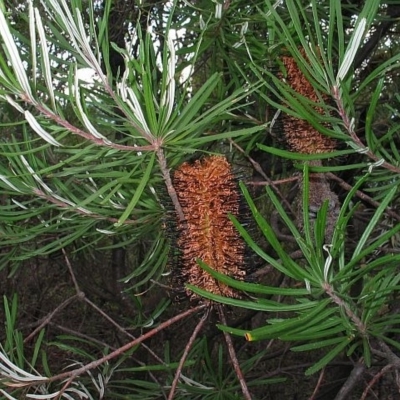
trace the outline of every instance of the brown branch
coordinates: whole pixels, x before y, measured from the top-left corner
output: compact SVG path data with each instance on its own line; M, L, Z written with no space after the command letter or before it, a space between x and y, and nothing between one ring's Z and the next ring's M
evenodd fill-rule
M366 368L365 363L361 359L354 367L346 381L341 388L338 394L336 395L335 400L345 400L349 398L350 393L361 378Z
M360 399L361 400L365 400L367 397L368 393L371 389L374 384L387 372L394 367L393 364L388 364L380 370L378 374L375 375L373 379L369 382L362 395Z
M332 96L336 103L339 114L342 119L344 126L354 143L358 148L358 150L364 154L369 158L375 162L384 161L378 165L396 174L400 174L400 168L393 165L384 160L380 157L376 156L368 147L367 148L357 135L354 129L353 123L350 118L346 112L340 93L339 87L335 85L332 89Z
M56 328L61 331L75 336L80 337L92 343L96 343L104 348L108 348L111 350L115 350L116 348L109 344L95 338L82 333L52 322L49 322L49 325ZM141 346L145 348L162 364L166 366L169 365L166 363L149 349L144 343L141 343ZM151 371L147 371L155 383L159 384L161 390L164 392L162 386L154 375ZM130 357L141 366L145 366L145 363L132 356ZM164 395L164 396L166 400L166 396Z
M344 309L345 312L354 324L360 334L364 337L367 333L367 328L365 324L361 320L351 309L348 303L347 303L334 293L333 287L327 282L322 284L322 287L335 304Z
M323 380L325 373L325 368L323 368L320 373L316 386L312 394L309 399L309 400L313 400L316 399L316 396Z
M275 182L270 179L265 173L259 163L258 163L245 153L244 150L231 139L229 139L229 142L245 156L250 162L253 166L256 171L263 177L279 196L285 205L286 205L287 209L291 211L294 216L294 214L293 209L287 200L285 196L284 196L276 185Z
M83 298L85 297L84 293L81 290L78 284L77 280L73 271L73 269L68 257L64 248L62 248L62 252L63 254L72 280L78 297Z
M231 360L236 374L239 380L243 395L245 400L251 400L252 398L247 386L244 376L241 370L240 366L234 347L232 339L228 332L223 331L224 337L227 344L228 349ZM222 323L227 327L227 322L225 316L222 305L218 303L217 307L218 313Z
M40 323L38 327L25 338L23 342L26 343L30 341L40 330L50 323L55 314L56 314L62 310L68 305L79 297L77 294L67 299L44 317L45 318L42 318Z
M145 146L129 146L117 144L97 137L73 125L66 120L61 117L40 104L38 103L34 103L30 100L28 96L22 94L21 98L25 101L30 103L45 117L53 121L66 129L70 132L85 139L98 146L101 146L123 151L139 152L144 151L154 151L156 147L153 144ZM144 138L150 142L154 139L144 132L141 132Z
M168 398L168 400L173 400L175 392L184 364L189 353L198 334L202 328L209 314L210 309L208 308L205 313L196 326L186 346L183 354L180 360L170 391Z
M336 174L331 173L327 173L326 176L331 180L335 180L339 185L339 186L348 191L350 191L354 188L352 186L335 175ZM367 195L363 192L359 190L358 189L355 193L357 197L366 202L377 208L380 206L380 203L376 201ZM389 208L387 208L386 211L387 214L398 221L400 221L400 215L396 213L396 212Z
M160 167L169 196L174 206L179 219L181 222L185 219L183 210L179 202L179 200L171 179L165 156L162 148L159 146L156 151Z
M40 324L28 337L24 339L24 343L30 341L45 325L51 325L76 336L79 336L103 346L104 347L112 348L113 347L96 339L62 326L52 323L51 321L54 315L63 309L75 299L79 299L85 301L88 305L94 309L121 332L136 341L136 338L128 332L121 326L111 318L103 311L87 298L86 298L84 294L80 289L68 257L64 249L62 249L66 262L68 268L76 291L76 295L72 296L66 300L60 305L46 316L42 320ZM167 365L160 357L149 348L146 344L142 343L141 345L159 362L165 365Z
M77 281L71 265L69 260L64 249L62 249L67 265L77 293L74 297L78 297L79 299L84 301L91 307L101 315L121 332L129 337L133 340L138 339L132 335L128 332L126 330L110 317L102 310L95 304L88 299L81 290ZM159 357L146 345L142 342L142 346L158 361L165 365L167 364Z
M400 357L396 355L384 341L380 339L378 342L380 346L383 351L383 357L387 359L389 363L396 367L398 369L400 369ZM378 350L373 352L378 353Z
M108 221L112 223L117 223L120 219L114 218L105 217L99 214L95 214L91 212L86 212L79 208L67 203L60 200L52 196L45 193L39 189L33 187L33 193L39 197L46 200L51 203L63 209L69 209L74 211L78 214L95 219ZM127 224L131 225L139 223L134 220L125 220L123 224Z
M247 184L254 186L270 186L283 184L291 182L297 181L302 177L298 176L292 176L294 177L290 177L278 180L270 181L272 180L266 181L246 181Z
M204 303L194 308L187 310L164 322L159 325L158 327L154 328L145 334L121 347L105 356L99 359L89 363L79 368L56 375L47 379L47 381L40 381L40 385L46 382L52 382L71 378L75 378L84 373L95 368L108 361L114 358L119 356L133 347L141 343L164 329L185 318L205 308L206 306Z
M24 343L30 341L45 325L49 324L54 315L59 312L63 309L73 301L77 299L82 299L86 295L80 290L78 285L70 263L64 248L61 248L68 267L71 276L76 290L76 295L72 296L67 299L52 311L45 316L39 326L24 339Z
M115 350L116 348L108 343L102 341L91 336L67 327L53 322L49 322L49 326L50 326L62 332L64 332L70 335L71 335L90 341L90 343L96 344L104 348L109 348L107 349Z

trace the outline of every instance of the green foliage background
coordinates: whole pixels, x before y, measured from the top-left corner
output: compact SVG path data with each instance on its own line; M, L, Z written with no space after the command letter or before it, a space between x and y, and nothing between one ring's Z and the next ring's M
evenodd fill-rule
M303 229L299 229L284 202L291 199L287 186L283 193L268 185L258 191L249 181L239 184L258 231L234 222L252 252L262 260L252 282L239 282L199 265L222 282L248 294L241 299L224 298L193 287L189 288L203 297L230 306L238 316L227 326L218 322L219 331L200 334L189 354L175 398L241 399L240 386L233 369L226 365L227 350L218 339L222 330L234 335L239 348L247 338L248 352L239 352L240 364L254 398L275 398L268 388L286 378L277 369L266 374L263 369L270 352L261 343L289 343L292 351L307 354L306 376L330 367L335 359L348 360L354 370L360 363L365 371L373 371L378 364L398 366L399 336L398 294L399 286L399 107L398 83L399 39L395 32L400 14L396 3L373 0L364 3L323 0L200 2L148 3L47 0L16 5L2 0L0 19L0 91L2 132L0 146L0 267L3 274L5 327L2 338L0 391L7 397L45 398L61 389L63 383L40 381L43 376L51 377L69 365L87 364L127 341L130 330L137 336L191 304L175 305L158 285L167 283L169 241L164 221L174 213L169 172L185 161L209 153L223 153L247 171L251 169L250 156L264 169L263 180L301 175ZM183 349L166 336L163 347L153 341L148 347L158 355L149 362L140 345L78 378L59 396L89 398L166 398ZM322 133L338 139L337 151L322 155L300 155L287 150L278 120L286 113L305 120ZM320 208L313 219L309 212L309 172L335 173L341 206L331 244L324 241L328 204ZM36 308L24 286L34 265L47 267L38 275L44 283L47 274L57 273L56 280L74 270L76 291L63 287L51 308L39 309L30 323L19 323ZM77 301L84 290L89 326L97 312L113 321L117 339L75 326L70 334L48 324L53 314L65 312L64 308ZM295 92L285 82L281 56L290 54L294 58L321 98L323 114L315 112L315 104ZM292 245L282 240L271 221L271 214L278 214L282 230L292 237ZM96 73L92 83L84 82L77 72L85 67ZM126 47L118 46L113 39L117 27L125 33ZM311 167L307 161L324 158L324 167ZM118 56L123 62L116 72L112 58ZM113 25L117 7L122 7L117 25Z

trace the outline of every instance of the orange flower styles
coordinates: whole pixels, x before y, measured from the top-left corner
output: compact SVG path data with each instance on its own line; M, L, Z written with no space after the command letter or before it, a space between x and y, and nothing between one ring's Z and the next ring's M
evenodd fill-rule
M193 163L184 163L174 172L173 183L185 217L183 221L178 222L178 236L177 243L181 256L181 264L179 273L183 282L187 283L216 294L231 297L238 297L237 293L231 288L217 281L197 264L197 259L201 260L216 271L235 278L243 279L245 272L241 267L244 261L245 244L229 218L229 214L239 216L240 195L238 187L230 165L224 156L210 156L197 160ZM187 291L187 295L193 299L199 296Z

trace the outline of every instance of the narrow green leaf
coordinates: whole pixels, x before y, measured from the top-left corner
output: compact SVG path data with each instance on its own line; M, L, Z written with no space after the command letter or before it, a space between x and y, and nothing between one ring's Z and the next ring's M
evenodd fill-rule
M189 145L195 150L202 145L210 142L214 142L226 139L242 136L249 136L255 133L265 130L265 126L257 126L238 130L233 130L225 133L215 134L199 137L201 138L193 138L189 137L183 140L180 140L178 144L182 147L185 148L184 146ZM204 121L200 123L204 126ZM192 124L191 128L195 127ZM190 132L187 130L186 134Z
M303 337L307 337L306 341L307 340L315 340L316 338L321 336L321 332L325 333L333 326L341 326L343 331L344 326L341 322L340 317L337 316L337 309L334 307L326 307L311 319L309 319L301 325L295 328L282 332L279 337L280 340L291 341L298 341L297 336Z
M146 31L145 40L139 45L144 47L143 56L143 67L142 72L143 98L145 106L144 111L146 114L146 120L148 124L150 131L154 133L158 133L159 128L157 118L156 108L156 104L154 96L155 89L153 86L152 73L153 75L152 66L155 61L153 42L150 31ZM164 75L167 73L164 69L163 74Z
M319 258L321 259L323 255L322 253L323 247L325 244L325 236L327 217L328 210L329 204L329 200L325 200L323 204L319 210L318 209L316 220L314 226L314 238L313 238L315 245L316 253L320 256Z
M37 72L37 54L36 49L37 51L36 44L35 13L34 8L32 2L28 2L29 12L29 29L31 49L32 67L32 74L31 78L32 84L34 89L36 89L37 75L36 70Z
M336 80L336 84L340 87L342 81L346 78L350 68L353 65L356 54L359 49L362 40L366 31L367 22L366 18L363 18L359 16L357 20L356 26L351 37L343 58L340 65L339 70L337 74Z
M385 211L393 197L397 192L398 188L395 185L388 193L377 209L363 233L363 234L359 240L351 258L356 258L361 252L372 232L382 215Z
M310 301L301 304L310 310L301 314L295 318L285 319L281 322L277 322L273 324L259 328L253 330L246 333L247 340L252 341L260 340L265 339L277 338L281 336L281 334L286 334L291 331L297 329L301 329L303 325L312 320L319 315L322 311L326 309L330 303L330 299L326 299L318 302Z
M314 350L329 346L336 345L334 344L342 343L344 339L344 337L340 336L341 337L337 337L320 341L315 342L307 344L291 347L291 351L297 352Z
M381 77L377 83L374 91L370 100L370 104L368 110L366 114L365 128L367 145L371 150L372 152L376 152L377 148L377 139L373 131L372 126L375 116L375 111L378 104L382 95L383 88L386 80L384 77Z
M41 349L42 344L45 332L45 331L43 328L39 333L39 334L36 340L32 357L31 362L30 364L32 368L35 368L36 362L38 358L39 353Z
M124 212L115 225L116 227L120 227L126 221L137 204L143 192L146 187L149 180L152 172L155 159L155 155L156 154L152 153L148 162L146 169L140 182L130 202Z
M17 46L13 37L10 30L9 25L6 20L4 14L0 10L0 34L2 37L4 42L5 48L8 54L8 59L12 65L17 79L18 84L16 84L17 89L20 85L23 91L22 95L23 94L27 96L34 101L31 90L28 78L24 67L25 63L22 62Z
M342 11L342 3L335 1L330 1L330 19L329 26L334 28L329 30L328 35L328 51L331 53L329 58L333 65L334 56L333 58L334 44L336 41L337 45L337 53L339 60L343 59L345 50L345 30L343 29L344 25ZM336 40L332 37L336 34L337 36ZM334 22L336 18L336 23Z
M305 310L316 306L319 302L309 301L311 302L292 304L284 304L277 302L260 299L256 301L252 301L240 300L232 298L225 297L218 295L212 293L199 288L192 285L186 284L185 286L193 292L203 297L214 301L220 303L242 308L254 310L275 312L280 311L284 312L287 311L296 311Z
M392 346L399 351L400 351L400 342L397 340L390 338L386 336L382 335L382 333L381 333L377 336L379 337L384 341L390 345L391 346ZM385 330L383 329L381 332L382 332ZM398 331L397 333L399 333Z
M195 94L189 102L182 111L178 118L175 122L170 128L171 130L175 130L179 127L183 127L187 126L192 123L196 115L199 110L209 98L212 92L220 80L221 79L220 74L216 73L209 78Z
M313 374L326 366L331 361L336 357L351 343L352 339L347 337L342 337L339 343L330 351L316 363L312 366L306 370L305 374L308 376Z
M260 284L246 282L234 279L226 275L220 273L216 271L200 260L198 260L199 265L207 272L214 277L219 281L228 285L236 289L252 293L265 294L275 295L290 296L298 296L309 295L309 291L306 289L286 288L276 287L272 287Z
M15 315L13 315L12 306L13 305L10 305L8 300L6 296L4 294L3 299L5 315L5 328L6 340L4 346L4 350L5 348L6 352L11 351L14 347L14 334L15 319Z
M35 12L35 19L38 32L40 40L41 51L42 65L42 71L44 74L46 84L50 97L51 103L53 110L56 110L54 89L50 63L49 52L47 45L47 41L45 32L41 17L37 8L33 11Z
M351 149L345 150L340 150L328 153L308 154L302 154L286 150L276 148L267 146L261 144L257 144L257 147L262 150L269 153L282 157L286 159L290 159L300 161L309 161L316 160L327 159L345 156L345 155L354 154L355 150ZM352 166L346 166L349 167L354 167Z
M266 190L268 194L280 216L291 232L304 256L310 265L313 265L315 261L315 256L313 246L305 242L294 223L293 218L288 215L284 209L280 200L276 196L271 188L267 186ZM303 267L300 266L289 257L284 249L279 250L275 246L274 248L282 259L283 264L291 271L293 269L293 273L295 273L296 278L300 280L307 280L310 282L315 282L315 277L311 274ZM275 245L271 243L271 245Z
M303 332L305 333L297 332L294 336L293 334L292 340L303 342L302 341L314 341L318 339L323 339L329 337L335 336L339 336L339 334L346 334L346 327L340 324L339 316L338 318L331 318L332 322L325 324L326 329L316 330L311 331L313 332ZM283 340L290 341L289 336L282 336ZM330 325L334 326L331 328L326 328L326 327Z
M371 354L371 344L368 338L362 338L363 347L363 351L364 361L367 367L370 367L371 365L372 360L371 359L372 355Z
M179 366L179 362L172 362L174 363L169 363L166 365L162 364L150 365L146 365L135 367L123 368L119 368L117 372L124 373L146 372L149 371L167 371L175 369ZM196 361L192 360L186 360L184 364L184 367L188 367L194 365Z
M48 360L47 355L48 355L47 351L46 351L42 349L41 352L41 366L42 366L44 371L44 375L48 377L51 377L52 375L48 362Z
M309 200L310 196L309 181L309 170L308 165L306 162L303 167L303 178L302 201L303 223L303 229L308 246L310 246L310 249L313 249L314 243L312 239L311 234L310 215L309 217L310 209ZM304 255L306 255L309 262L309 264L311 260L308 256L308 252Z

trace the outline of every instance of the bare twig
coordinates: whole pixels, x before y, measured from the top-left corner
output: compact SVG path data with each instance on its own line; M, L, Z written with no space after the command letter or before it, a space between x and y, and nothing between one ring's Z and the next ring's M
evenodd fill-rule
M73 381L74 379L74 377L70 377L65 383L62 387L58 393L57 397L54 399L58 400L61 399L63 394Z
M336 395L335 400L345 400L349 398L350 393L361 378L366 368L365 364L362 359L361 361L357 362L346 381L341 388L338 394Z
M345 128L349 134L353 142L358 148L361 152L376 163L380 162L378 165L396 174L400 174L400 168L389 163L376 155L367 147L364 144L358 136L354 129L353 123L346 111L340 94L339 87L335 86L332 89L332 96L335 101L337 106L338 112L343 122Z
M388 364L380 370L378 374L375 375L373 379L369 382L362 395L360 399L361 400L365 400L367 397L368 393L376 382L387 372L395 366L392 364Z
M244 150L231 139L229 139L230 143L242 153L250 162L253 166L256 171L267 181L269 185L273 187L275 192L278 194L282 201L286 206L289 211L294 215L291 205L289 203L286 198L280 191L275 182L270 179L265 173L261 167L259 163L258 163L249 156L245 154Z
M327 173L326 176L331 180L335 180L339 185L339 186L348 191L352 190L353 188L352 186L335 175L336 174L331 173ZM358 189L355 193L360 199L368 203L377 208L380 206L380 203L374 200L374 199L367 195L363 192L359 190ZM388 207L385 212L391 217L397 220L398 221L400 221L400 215Z
M62 248L62 252L63 254L72 280L77 294L80 298L84 298L85 294L81 291L77 281L71 264L64 248Z
M325 368L323 368L320 373L316 386L312 394L309 399L309 400L313 400L315 399L317 394L320 387L325 374Z
M101 315L121 332L135 341L137 338L132 335L109 316L95 304L87 298L81 290L77 281L71 265L67 255L64 249L62 249L69 271L75 287L77 293L76 297L84 301ZM156 353L152 352L154 351L142 342L142 346L158 361L165 364L163 360L158 357Z
M108 348L114 350L117 348L113 346L106 342L100 340L88 335L76 330L67 327L50 321L49 326L53 327L58 330L77 337L90 341L90 343L96 344L104 348Z
M367 327L362 321L352 310L348 303L347 303L342 299L334 292L334 288L327 282L322 284L322 287L334 303L341 307L354 324L356 328L361 335L361 336L365 336L367 332Z
M133 347L141 343L164 329L185 318L205 308L206 306L204 303L196 307L179 314L162 323L157 327L144 334L138 338L128 343L114 351L103 357L85 365L79 368L56 375L47 379L47 382L52 382L61 380L72 377L75 378L84 373L95 368L112 359L119 356ZM41 381L42 385L45 381Z
M269 186L285 184L291 182L297 181L302 177L299 175L297 176L293 176L278 180L260 181L246 181L247 184L254 186Z
M181 206L176 192L172 182L164 153L162 148L158 147L156 151L160 167L167 189L170 198L174 206L179 219L182 222L185 218L184 213Z
M58 307L46 317L45 321L39 326L38 330L45 324L52 324L51 319L53 315L72 301L72 300L77 298L84 301L125 334L135 339L125 345L115 350L109 354L101 358L74 370L59 374L44 380L40 380L37 384L49 383L54 381L67 379L58 395L59 398L75 378L84 373L99 366L104 363L122 354L131 348L141 343L169 326L190 315L206 307L207 305L203 304L179 314L143 335L138 338L135 338L131 335L94 304L86 298L80 288L65 250L63 248L62 250L77 294L73 296ZM26 340L31 338L38 329L36 329ZM76 336L85 336L77 332L73 332ZM196 334L201 328L202 324L199 324ZM101 344L97 340L90 338L90 340ZM156 354L151 351L152 355L158 358ZM68 330L68 328L58 327L64 330ZM35 383L28 384L34 386ZM207 313L202 320L206 318ZM195 334L193 339L195 339Z
M156 146L152 144L145 146L128 146L110 142L103 139L97 137L73 125L65 119L61 117L39 103L36 103L32 105L45 117L50 119L70 132L83 138L98 146L106 147L111 148L122 151L138 152L149 151L155 151ZM22 96L23 100L32 103L27 96ZM150 141L150 137L142 131L144 138ZM136 129L138 127L135 125Z
M49 322L49 325L54 327L58 329L63 332L73 335L77 337L80 337L92 343L95 343L99 345L104 348L108 348L111 350L115 350L115 347L105 342L99 340L95 338L84 334L78 331L73 330L64 326L56 324L52 322ZM141 342L141 346L148 350L156 359L158 361L162 364L166 366L167 364L152 351L148 346ZM151 371L147 371L147 372L154 382L160 385L160 389L164 394L164 398L167 398L165 394L162 386L154 375ZM141 366L145 366L146 364L135 357L131 356L132 359ZM134 337L126 333L130 336Z
M234 369L239 380L243 395L245 400L250 400L252 399L251 395L249 391L238 361L236 353L234 348L232 339L228 332L223 331L224 337L227 344L228 349L229 353ZM218 304L217 307L218 313L222 323L227 326L227 322L225 316L222 305Z
M207 309L203 316L198 323L195 328L186 346L183 354L180 360L174 379L169 393L168 400L173 400L175 392L182 370L184 364L189 353L198 334L202 328L209 314L209 309Z
M68 305L75 300L79 298L79 294L77 294L67 299L52 311L45 316L40 323L40 325L24 339L24 343L26 343L30 341L41 329L51 322L51 320L54 316L56 314L62 310Z
M105 217L99 214L96 214L91 212L83 211L82 208L78 208L73 206L72 205L62 201L58 198L56 198L50 194L47 194L41 190L36 188L33 188L32 192L37 196L44 199L62 209L73 209L77 214L99 220L105 220L113 223L117 223L119 219L110 217ZM135 220L128 219L124 221L124 224L129 225L137 224L139 223ZM143 219L140 223L144 223Z
M267 275L273 271L276 271L275 267L274 267L270 264L266 264L265 266L259 269L253 273L249 275L249 278L254 279L258 279L263 276ZM304 254L302 250L297 250L289 254L289 258L293 260L300 259L304 258ZM276 260L278 262L282 262L281 258ZM294 238L290 237L290 241L294 240L292 239Z
M378 341L379 345L383 351L383 355L382 356L388 360L390 364L394 365L397 369L400 369L400 357L395 354L390 348L383 340L379 339ZM378 351L375 352L378 353Z
M24 339L24 343L29 341L45 326L50 323L51 319L59 312L63 309L73 301L77 299L82 299L85 295L80 289L76 279L71 265L65 250L63 247L62 251L68 268L76 290L76 294L67 299L44 317L41 322L39 326Z

